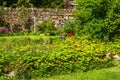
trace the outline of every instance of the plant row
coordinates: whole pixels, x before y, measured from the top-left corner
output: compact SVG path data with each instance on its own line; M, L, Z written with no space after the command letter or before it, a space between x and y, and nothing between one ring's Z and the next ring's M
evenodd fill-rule
M0 50L0 78L4 80L11 79L30 79L34 77L45 77L53 75L61 74L65 74L74 72L79 70L80 71L86 71L96 69L106 68L112 66L113 66L112 60L110 56L108 57L105 56L105 53L110 52L113 54L119 53L119 50L120 46L118 43L114 43L118 45L113 45L113 43L107 43L107 44L102 42L90 41L86 39L80 38L73 38L75 37L66 38L65 40L55 39L57 38L48 39L35 39L25 38L20 37L22 38L8 39L0 39L0 45L1 43ZM10 77L11 73L15 73L12 76L11 75ZM111 50L112 48L113 50L113 51Z

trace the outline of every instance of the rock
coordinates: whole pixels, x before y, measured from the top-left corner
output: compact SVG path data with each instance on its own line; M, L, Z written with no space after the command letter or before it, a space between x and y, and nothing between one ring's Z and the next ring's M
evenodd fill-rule
M111 58L112 57L111 53L105 53L105 55L107 58Z
M65 39L66 35L67 34L60 34L60 39Z
M120 60L120 56L116 54L117 55L111 56L114 58L112 59L119 60Z
M120 60L120 56L116 54L114 55L113 55L110 53L105 53L105 55L108 59L109 58L116 60Z
M15 73L16 72L12 71L8 73L9 78L10 77L14 77L15 75Z
M40 34L40 36L45 36L45 34Z

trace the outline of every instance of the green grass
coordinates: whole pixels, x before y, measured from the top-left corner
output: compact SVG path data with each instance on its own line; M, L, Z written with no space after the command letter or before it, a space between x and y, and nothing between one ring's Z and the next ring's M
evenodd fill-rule
M33 39L46 38L59 38L59 36L4 36L0 37L0 39L1 39L5 38L3 39L8 39L21 38L28 38Z
M86 72L80 72L72 73L64 75L59 75L46 78L36 78L31 80L120 80L120 66L120 62L118 63L119 65L115 66L111 68L96 70L94 70Z

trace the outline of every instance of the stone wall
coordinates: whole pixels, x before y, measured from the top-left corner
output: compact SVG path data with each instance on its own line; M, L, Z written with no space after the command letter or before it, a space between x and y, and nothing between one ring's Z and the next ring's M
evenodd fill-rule
M27 17L27 22L28 26L27 24L27 27L35 27L36 25L41 23L47 20L52 20L55 27L59 28L60 27L64 24L64 22L68 21L69 20L73 19L73 14L74 10L72 9L51 9L35 8L27 8L26 11L27 14L24 15L25 17L23 17L24 20L25 18L26 17ZM5 13L3 18L4 22L10 26L12 28L16 28L21 26L22 28L23 23L22 25L22 21L19 17L20 14L22 10L21 8L5 8ZM29 16L28 18L27 16L29 15Z

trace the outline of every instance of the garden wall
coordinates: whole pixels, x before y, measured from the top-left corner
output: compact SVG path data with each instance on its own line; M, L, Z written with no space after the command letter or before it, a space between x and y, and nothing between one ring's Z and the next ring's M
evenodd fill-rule
M52 20L55 27L59 28L59 27L63 25L65 21L71 20L73 17L73 11L75 10L71 9L52 9L36 8L28 8L26 9L25 9L27 13L25 16L25 17L29 15L30 15L27 20L27 25L28 23L27 27L31 27L32 25L32 27L36 26L36 25L41 23L47 20ZM19 17L20 14L23 9L21 8L5 8L5 12L4 16L3 20L4 18L5 23L15 28L16 26L16 28L22 26L22 23ZM24 17L23 18L24 20Z

